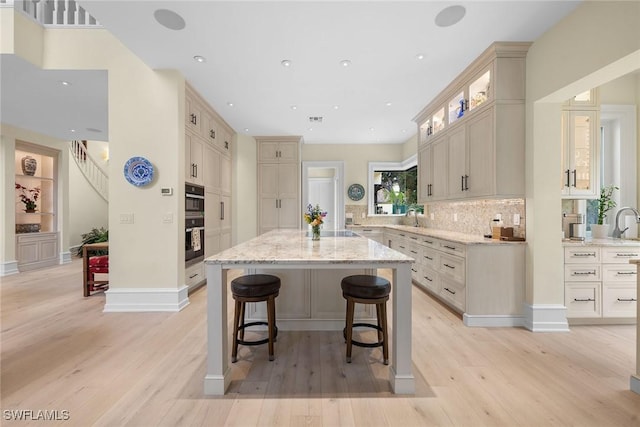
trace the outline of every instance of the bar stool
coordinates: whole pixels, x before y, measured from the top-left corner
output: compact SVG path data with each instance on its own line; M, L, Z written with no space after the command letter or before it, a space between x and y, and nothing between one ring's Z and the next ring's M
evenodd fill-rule
M347 302L346 315L346 326L343 332L347 344L346 355L347 363L351 363L352 345L369 348L382 346L383 350L383 363L388 366L388 342L387 325L386 302L388 301L391 288L390 282L382 277L367 275L352 275L342 279L341 284L343 295ZM355 303L376 305L377 325L365 323L354 323L354 315ZM378 330L378 341L371 343L365 343L353 340L353 327L368 327Z
M249 346L268 343L269 358L270 362L274 360L274 343L277 333L275 307L275 298L278 296L281 283L280 279L276 276L264 274L256 274L254 275L246 275L233 279L231 283L231 289L235 304L232 351L232 363L237 362L237 356L238 344ZM245 304L248 302L261 302L266 300L267 306L267 322L259 321L245 323ZM248 326L266 325L268 329L268 338L254 341L244 341L244 331Z

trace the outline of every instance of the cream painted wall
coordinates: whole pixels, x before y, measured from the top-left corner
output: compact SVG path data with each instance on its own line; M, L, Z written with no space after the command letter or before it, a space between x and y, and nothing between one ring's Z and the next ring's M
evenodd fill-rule
M108 203L102 199L89 183L75 163L74 159L70 155L69 174L69 214L70 222L69 230L70 248L80 244L82 240L82 234L89 232L91 229L103 227L108 229ZM105 149L108 149L108 143L100 141L88 141L87 148L88 154L103 170L108 171L108 162L102 159L101 155Z
M410 138L404 143L402 145L402 160L406 160L412 156L417 154L418 143L417 140L417 134L416 134Z
M255 139L253 137L237 133L237 142L233 144L235 150L233 154L232 206L233 214L232 229L233 245L246 241L257 236L257 147Z
M108 73L109 101L109 138L110 156L109 169L110 288L181 288L184 284L184 266L181 249L184 244L183 182L184 174L184 78L176 71L155 71L150 69L109 33L103 30L58 29L45 31L46 48L42 67L56 69L106 69ZM155 177L151 184L144 187L136 187L129 184L123 176L123 165L133 156L144 156L154 165ZM160 187L174 187L173 197L162 197ZM133 215L133 224L120 224L120 216ZM169 224L163 222L163 215L172 214L175 221Z
M604 84L599 87L600 104L608 104L637 105L638 103L636 96L638 80L634 73L630 73Z
M368 180L368 163L371 161L389 161L396 162L404 160L403 145L393 144L368 144L364 145L356 144L333 145L311 144L303 144L302 149L302 161L344 161L345 178L344 187L344 194L346 194L348 188L351 184L358 183L366 187ZM349 204L356 204L367 205L367 199L365 198L360 201L356 202L349 201Z
M640 3L636 2L584 2L571 14L533 43L527 57L526 193L527 237L527 303L536 306L564 306L563 275L563 254L560 240L561 218L561 202L557 176L549 171L549 165L560 165L560 103L571 96L619 77L636 69L640 63L640 38L638 34L637 24L640 20Z

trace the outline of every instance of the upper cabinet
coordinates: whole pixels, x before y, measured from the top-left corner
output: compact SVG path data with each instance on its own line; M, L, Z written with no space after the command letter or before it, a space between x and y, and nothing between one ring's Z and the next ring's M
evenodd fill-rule
M296 163L300 162L299 153L299 146L300 142L299 137L288 138L284 137L257 137L258 143L258 161L264 163Z
M418 135L419 203L441 200L455 200L484 197L522 197L524 193L525 93L525 59L530 43L500 42L493 44L413 119L418 124Z
M562 116L561 187L562 198L573 199L571 198L588 199L597 198L600 192L599 181L599 116L598 93L596 88L576 96L567 101L563 106Z

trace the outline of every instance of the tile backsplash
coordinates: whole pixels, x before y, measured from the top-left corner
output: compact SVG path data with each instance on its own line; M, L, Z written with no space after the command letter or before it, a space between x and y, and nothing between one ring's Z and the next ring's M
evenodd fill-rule
M425 205L425 215L418 214L418 226L477 235L483 235L490 232L489 228L491 220L495 218L496 214L500 214L505 227L514 227L514 235L518 237L525 237L526 224L525 215L525 204L524 199L488 199L480 200L453 202L441 202ZM363 205L346 205L345 210L353 214L353 222L357 224L377 225L386 224L393 224L414 225L415 220L411 212L408 216L366 216L367 206ZM513 222L516 214L520 216L520 226L515 226ZM366 218L361 218L364 212Z

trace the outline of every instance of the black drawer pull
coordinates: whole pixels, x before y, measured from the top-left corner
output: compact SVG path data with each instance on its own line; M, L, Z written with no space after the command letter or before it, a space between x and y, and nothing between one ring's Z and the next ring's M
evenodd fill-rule
M622 302L634 302L638 300L634 298L627 298L629 299L623 298L617 298L617 301Z
M415 240L419 239L416 237L410 237L411 239Z
M635 275L638 274L634 271L618 271L617 270L616 275Z
M636 253L616 253L616 257L637 257L640 256Z
M574 301L577 302L591 302L596 300L591 298L583 299L574 298Z
M411 267L411 271L415 273L417 273L417 270L412 268Z
M410 250L411 253L416 254L417 254L417 251Z
M594 270L592 271L582 272L578 272L578 271L571 273L575 276L590 275L596 275L596 271Z
M194 274L190 276L189 275L189 279L193 279L193 278L198 276L200 274L196 273Z
M592 253L575 253L571 255L574 257L595 257L596 255L596 253L594 252Z
M456 292L445 287L444 290L445 290L450 293L454 295L456 294Z
M405 246L399 245L400 248L405 249Z
M451 269L455 269L455 266L452 266L447 264L443 264L444 266Z
M423 242L431 245L433 244L433 241L423 240Z
M431 282L434 280L426 276L422 276L425 277L423 278L430 282Z
M445 245L442 247L452 250L457 250L457 248L456 247L452 247L447 245Z
M432 258L428 256L424 256L424 258L429 259L427 260L433 261L433 258Z

